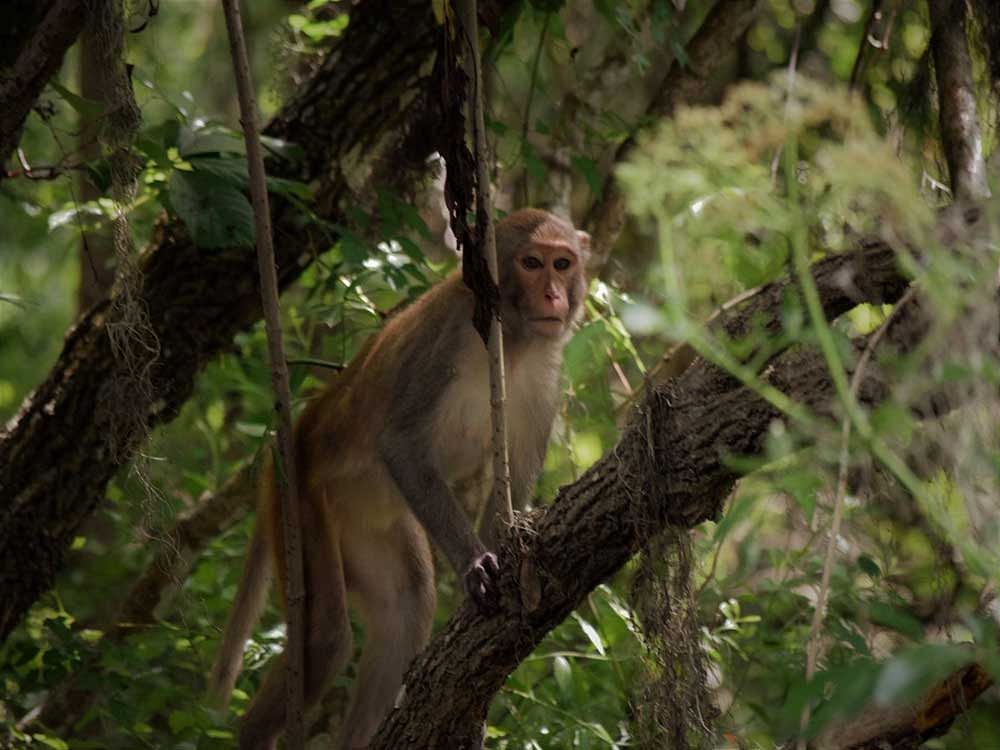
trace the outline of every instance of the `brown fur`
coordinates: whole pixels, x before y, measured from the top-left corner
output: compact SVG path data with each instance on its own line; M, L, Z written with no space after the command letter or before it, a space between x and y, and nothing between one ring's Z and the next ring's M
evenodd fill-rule
M460 487L473 495L461 504L479 508L490 482L490 416L487 354L471 323L473 296L455 272L390 321L319 397L308 404L295 429L295 449L300 488L306 592L306 700L316 702L327 679L342 668L352 650L346 595L354 592L367 633L352 705L345 720L341 748L364 748L395 699L407 664L428 640L435 603L434 577L428 531L470 588L488 597L493 557L475 534L455 495ZM497 223L497 239L506 352L509 440L514 499L522 505L540 467L557 404L560 357L585 292L586 235L545 212L526 208ZM263 550L269 546L283 585L284 571L280 516L268 467L261 483L257 530L212 677L216 694L227 695L236 680L244 642L264 602L269 564ZM247 712L240 734L240 748L273 748L284 721L284 661L279 656ZM556 270L553 258L573 264L569 270ZM532 253L543 268L523 258ZM490 518L483 523L494 533Z

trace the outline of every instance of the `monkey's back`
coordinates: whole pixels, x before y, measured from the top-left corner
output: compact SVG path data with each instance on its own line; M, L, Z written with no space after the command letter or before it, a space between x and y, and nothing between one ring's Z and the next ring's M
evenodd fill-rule
M385 512L374 514L388 522L394 512L406 509L378 454L378 440L388 421L405 425L412 418L414 430L419 432L418 417L407 413L426 409L429 401L435 401L453 376L455 352L465 329L471 330L472 295L455 272L437 284L422 297L392 317L387 324L366 343L344 371L333 377L320 396L308 404L296 426L295 441L299 475L309 479L302 492L323 500L342 513L346 502L364 502L366 516L382 504ZM488 419L488 390L486 394Z

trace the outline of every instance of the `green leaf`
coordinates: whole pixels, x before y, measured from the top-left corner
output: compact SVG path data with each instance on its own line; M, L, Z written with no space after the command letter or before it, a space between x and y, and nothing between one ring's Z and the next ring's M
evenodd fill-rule
M189 158L189 162L196 173L213 176L238 188L243 189L247 186L249 178L247 161L243 158L221 157L209 157L204 156Z
M257 438L263 437L267 429L267 425L260 423L243 422L242 421L235 423L235 428L239 433L251 436Z
M858 566L863 572L873 579L881 578L881 570L878 564L870 556L862 554L858 559Z
M301 145L296 143L265 135L261 135L260 138L262 144L267 151L276 156L288 161L295 161L303 158L305 153Z
M613 25L617 23L616 17L615 4L612 0L594 0L594 6L598 12L605 18L607 22Z
M89 119L95 119L104 113L104 107L100 102L86 98L71 91L54 80L50 80L49 85L56 91L58 95L78 113Z
M267 177L267 190L271 193L297 198L308 202L312 197L312 190L309 185L300 181L273 177Z
M85 203L51 213L48 218L48 229L51 231L67 225L76 231L80 223L85 227L92 226L97 220L105 216L99 207L91 203Z
M572 669L571 664L564 656L558 655L553 658L553 670L557 685L564 696L569 696L572 686Z
M521 144L521 155L524 160L524 165L526 170L531 177L537 181L541 181L545 179L547 172L545 165L539 156L537 151L531 143L525 140Z
M214 248L252 246L254 242L253 213L249 202L244 194L226 181L209 174L176 170L171 175L168 188L171 205L190 231L195 244L202 248Z
M359 265L369 257L369 245L352 233L346 231L340 236L339 247L343 258L350 263L355 265Z
M604 656L606 652L604 644L600 635L594 626L577 613L574 613L573 616L586 636L600 655Z
M178 148L181 155L186 158L196 154L213 153L228 153L245 154L245 143L243 137L235 131L216 125L197 128L185 126L180 129L178 140Z
M38 733L31 735L32 739L42 744L55 750L69 750L69 745L61 739L47 735Z
M177 710L171 713L169 717L169 725L172 733L179 734L189 728L195 727L198 723L190 712Z
M877 624L890 628L914 640L923 640L923 628L920 622L903 610L883 602L874 602L870 605L868 614L871 620Z
M825 685L832 688L832 694L817 712L814 727L822 726L835 717L853 716L860 712L870 700L878 674L878 665L866 659L859 659L855 661L833 670L827 675L828 680L818 681L821 688Z
M349 21L349 15L345 13L328 20L315 20L300 14L293 14L288 17L289 25L295 30L307 36L312 42L319 42L329 38L340 36L343 31L347 26Z
M161 166L166 167L171 164L170 149L178 147L180 138L181 124L178 120L170 119L144 130L138 137L137 144L142 151Z

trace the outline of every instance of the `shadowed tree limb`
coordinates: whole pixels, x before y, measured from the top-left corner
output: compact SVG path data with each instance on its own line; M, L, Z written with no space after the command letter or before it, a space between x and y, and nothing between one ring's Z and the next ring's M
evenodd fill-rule
M61 65L65 54L83 29L87 12L85 0L51 0L45 3L34 0L20 0L5 5L5 29L0 35L0 100L4 104L0 111L0 182L5 176L4 166L18 144L24 123L42 90Z
M906 750L919 747L928 740L946 733L956 718L966 711L971 703L993 684L993 680L979 664L972 664L959 670L934 687L919 701L901 706L890 706L873 708L820 736L816 744L817 750Z

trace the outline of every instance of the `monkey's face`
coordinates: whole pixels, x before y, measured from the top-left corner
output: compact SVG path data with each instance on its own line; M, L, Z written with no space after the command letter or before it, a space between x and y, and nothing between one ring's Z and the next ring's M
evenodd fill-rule
M581 254L577 244L566 239L531 239L514 254L513 268L516 285L520 292L516 307L526 330L534 335L546 338L558 338L564 334L572 322L578 307L583 272Z

